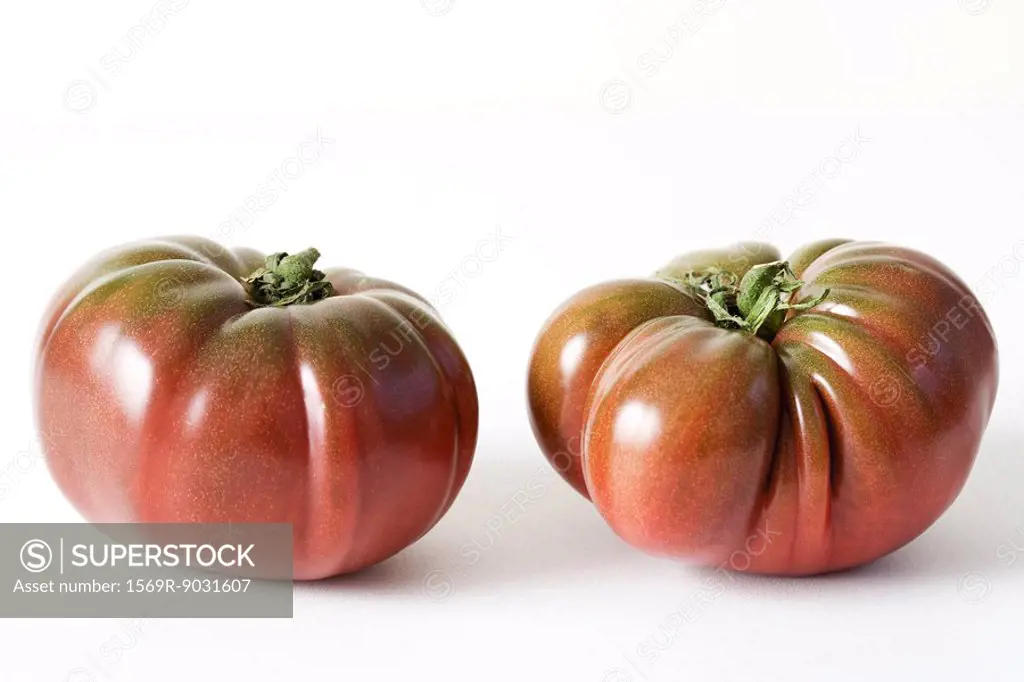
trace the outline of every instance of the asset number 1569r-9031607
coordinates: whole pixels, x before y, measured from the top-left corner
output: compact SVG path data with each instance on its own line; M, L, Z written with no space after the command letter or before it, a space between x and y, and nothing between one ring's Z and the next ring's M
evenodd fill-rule
M131 593L246 593L251 582L250 579L197 579L137 579L128 581L126 591Z

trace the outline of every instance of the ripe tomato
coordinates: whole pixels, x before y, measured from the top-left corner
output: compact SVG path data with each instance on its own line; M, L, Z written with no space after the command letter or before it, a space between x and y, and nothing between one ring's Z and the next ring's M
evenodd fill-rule
M947 509L966 482L993 405L997 384L997 351L992 326L967 286L942 264L916 251L880 244L833 240L805 246L784 262L772 246L754 243L680 256L651 278L608 282L583 290L564 303L546 323L536 342L529 369L528 394L532 425L542 450L577 490L589 497L612 528L628 542L647 551L760 573L811 574L857 566L885 555L917 537Z
M409 545L431 528L447 510L468 475L477 437L478 409L474 378L460 349L429 303L406 288L347 269L313 270L317 251L265 257L249 249L225 249L203 238L179 237L135 243L100 254L70 279L56 297L44 321L37 356L36 407L49 465L58 485L85 517L94 522L292 522L295 578L314 579L353 571L380 561Z

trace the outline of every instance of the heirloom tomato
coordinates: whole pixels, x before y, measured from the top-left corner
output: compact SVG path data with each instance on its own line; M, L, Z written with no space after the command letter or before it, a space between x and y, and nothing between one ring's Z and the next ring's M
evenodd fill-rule
M924 532L950 505L965 483L993 406L997 384L997 350L991 323L967 286L943 264L919 252L885 244L831 240L807 245L785 260L768 244L751 243L679 256L652 277L607 282L585 289L565 302L545 324L535 344L529 368L528 397L532 424L541 448L570 484L589 498L617 534L640 549L706 564L770 574L813 574L862 565L895 550Z
M145 241L110 250L89 262L62 287L45 318L37 351L36 410L51 472L60 488L87 519L94 522L283 522L293 524L295 578L316 579L357 570L391 556L427 532L447 510L466 479L477 439L478 409L474 380L464 355L430 304L407 288L348 269L315 270L316 250L265 257L248 248L227 249L199 237L176 237Z

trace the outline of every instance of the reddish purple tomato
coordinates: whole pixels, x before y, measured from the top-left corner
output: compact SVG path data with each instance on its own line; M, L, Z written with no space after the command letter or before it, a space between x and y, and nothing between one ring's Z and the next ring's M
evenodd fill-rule
M602 283L574 295L549 318L537 340L529 366L528 397L533 429L544 453L575 488L590 499L617 534L640 549L706 564L770 574L816 574L865 564L899 548L926 530L950 505L965 483L991 412L997 388L997 352L992 326L967 286L942 264L919 252L883 244L831 240L802 247L786 261L770 245L751 243L678 257L653 277Z
M429 303L406 288L347 269L313 270L317 251L266 258L250 249L228 249L194 236L139 242L105 252L87 264L64 285L46 315L37 354L36 407L51 473L71 502L92 522L288 522L294 528L294 572L296 579L316 579L361 569L397 553L428 531L448 509L466 479L477 439L478 407L473 376L462 352Z

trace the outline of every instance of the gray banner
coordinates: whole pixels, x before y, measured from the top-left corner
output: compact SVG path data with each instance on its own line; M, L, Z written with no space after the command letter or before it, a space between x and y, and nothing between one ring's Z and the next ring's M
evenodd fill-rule
M292 527L285 524L0 524L0 617L153 617L157 618L206 617L291 618L293 613L292 564Z

